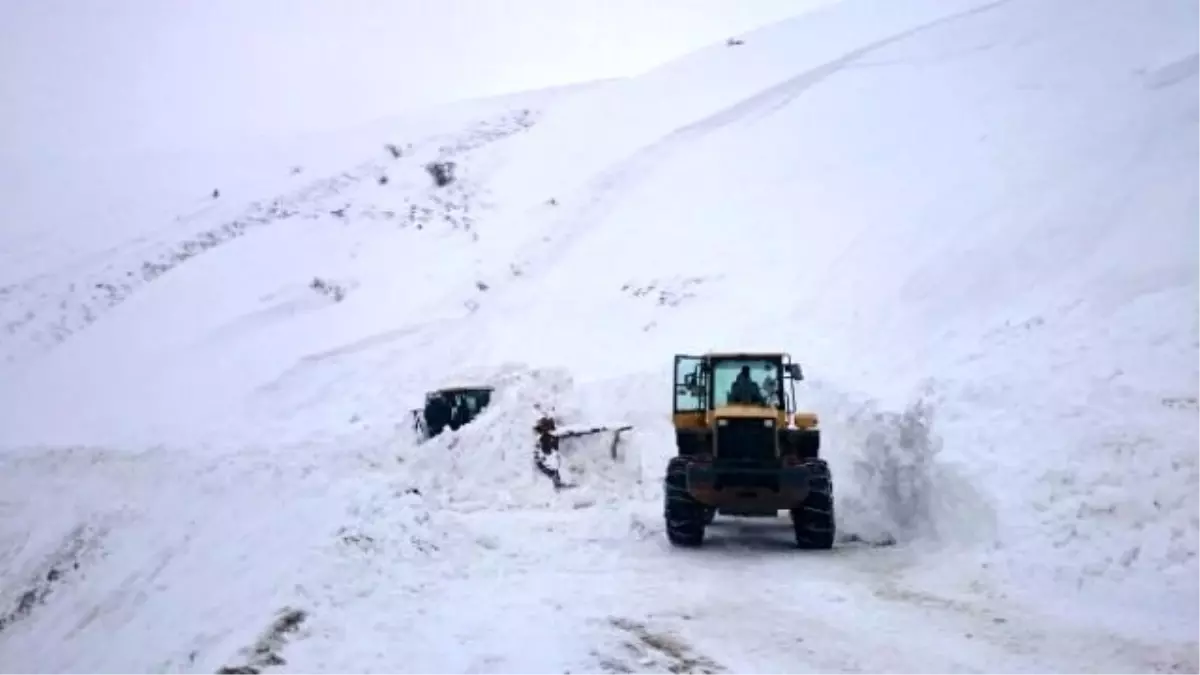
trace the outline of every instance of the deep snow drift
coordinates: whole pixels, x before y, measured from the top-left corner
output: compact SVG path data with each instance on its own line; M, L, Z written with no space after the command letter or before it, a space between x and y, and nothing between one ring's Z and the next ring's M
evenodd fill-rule
M202 671L249 663L259 640L296 670L1014 670L1196 671L1197 666L1198 222L1196 5L1182 1L846 1L627 80L453 107L439 123L411 119L317 158L279 162L280 179L243 181L264 189L181 209L177 221L141 220L119 233L92 232L75 252L50 242L75 236L70 223L48 238L5 242L6 258L37 261L4 269L0 501L0 664L6 670L148 669ZM661 532L658 479L670 450L670 355L712 349L786 349L807 367L801 402L821 414L845 540L830 556L796 555L781 523L719 522L702 551L671 551ZM528 463L534 406L552 406L567 420L634 424L614 463L602 438L575 443L567 461L581 488L556 495ZM479 377L502 387L496 404L476 424L417 448L406 417L426 388ZM457 182L437 189L423 167L432 159L454 160ZM262 636L285 607L304 612L296 624Z

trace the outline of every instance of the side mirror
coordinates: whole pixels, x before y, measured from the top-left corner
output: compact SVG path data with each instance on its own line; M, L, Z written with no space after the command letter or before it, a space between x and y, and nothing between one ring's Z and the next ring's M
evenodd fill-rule
M791 363L793 364L788 364L787 370L790 377L797 381L804 380L803 375L800 364Z

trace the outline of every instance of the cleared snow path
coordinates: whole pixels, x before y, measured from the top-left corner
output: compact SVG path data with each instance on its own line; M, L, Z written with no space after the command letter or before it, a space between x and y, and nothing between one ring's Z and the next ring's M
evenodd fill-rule
M1070 625L1042 616L1033 608L1006 601L1004 591L976 584L934 586L919 575L931 552L848 544L826 554L804 555L795 551L787 522L717 521L704 550L681 552L670 549L662 535L659 514L650 506L635 514L619 509L584 512L548 512L515 519L481 512L460 518L461 526L486 539L489 550L473 563L469 580L437 579L424 592L429 599L448 599L432 621L413 626L421 644L433 643L441 625L463 626L455 617L465 612L469 618L452 650L437 650L423 664L419 651L410 660L391 653L375 667L514 671L571 667L612 672L965 672L1191 671L1196 667L1186 642L1169 648ZM529 652L519 657L479 639L479 635L495 636L500 645L529 644ZM463 660L447 664L441 655L463 649ZM497 598L484 612L471 598Z

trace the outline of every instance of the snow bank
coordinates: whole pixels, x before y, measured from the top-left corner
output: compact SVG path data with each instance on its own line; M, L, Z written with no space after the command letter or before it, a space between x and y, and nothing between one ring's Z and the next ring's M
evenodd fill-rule
M382 462L387 457L366 451L338 457L341 448L309 446L269 452L243 452L217 457L182 450L133 453L87 449L47 450L4 457L0 480L5 518L0 523L0 556L7 574L0 597L0 661L15 670L213 670L236 663L276 612L287 607L300 608L320 621L346 598L377 586L382 564L421 563L452 551L455 532L418 496L401 492Z
M811 407L820 411L824 453L834 473L838 531L843 538L877 544L948 546L959 548L989 542L996 534L996 506L959 466L945 460L937 406L931 391L917 391L912 401L900 410L887 409L874 400L863 400L841 392L825 382L809 382L807 396L816 403Z
M652 432L637 428L622 433L613 458L613 431L560 441L560 471L565 482L578 484L577 488L556 492L549 479L537 471L533 463L535 443L534 425L541 415L550 414L563 425L587 426L605 421L588 404L588 387L578 385L567 371L560 369L529 369L511 366L478 379L496 387L489 407L470 424L455 431L448 431L422 444L411 443L398 448L398 457L414 487L435 502L457 510L468 510L563 507L580 508L598 503L615 504L626 503L658 490L659 473L646 474L656 468L644 466L645 439L653 437Z

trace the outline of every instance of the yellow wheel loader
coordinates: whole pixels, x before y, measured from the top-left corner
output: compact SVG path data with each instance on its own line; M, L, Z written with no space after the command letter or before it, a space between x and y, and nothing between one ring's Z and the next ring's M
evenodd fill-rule
M817 414L795 410L795 383L803 379L801 368L785 353L712 353L675 356L673 420L676 438L676 456L669 461L664 480L664 514L668 539L676 546L701 546L706 528L718 514L747 517L777 517L780 511L789 511L797 545L806 549L829 549L833 544L835 532L832 479L828 465L820 456L820 433Z

